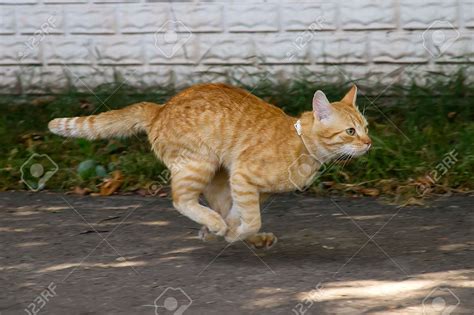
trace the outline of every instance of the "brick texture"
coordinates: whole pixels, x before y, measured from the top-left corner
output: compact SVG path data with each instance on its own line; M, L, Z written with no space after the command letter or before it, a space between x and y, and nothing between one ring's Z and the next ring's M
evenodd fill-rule
M428 54L426 50L423 46L423 38L417 34L388 33L386 34L381 34L376 36L372 36L371 41L371 52L372 60L377 63L419 63L428 62Z
M44 35L63 33L64 31L64 16L61 7L54 6L52 7L23 6L17 8L16 13L18 31L22 34L34 34L40 32Z
M302 3L284 3L281 9L281 24L284 30L289 31L303 31L308 30L313 23L316 23L320 29L327 30L332 30L336 29L336 12L337 8L335 3L318 2L312 3L304 2Z
M140 34L157 32L163 25L163 23L169 19L168 7L158 5L154 6L148 5L122 5L117 10L119 30L122 34L133 33Z
M67 37L51 36L44 41L44 56L48 65L55 64L92 64L95 60L92 54L92 40L86 37L76 37L72 39Z
M278 18L279 14L277 5L269 3L267 4L235 4L228 6L226 14L226 21L229 32L265 32L278 31Z
M0 34L14 34L15 32L15 12L14 8L6 8L1 10L0 11Z
M401 0L400 17L402 27L406 29L419 29L423 30L429 27L438 21L444 21L448 22L454 26L458 25L457 15L458 1L452 0L439 0L435 1L429 0Z
M108 6L79 6L75 6L67 7L65 14L67 19L69 32L73 34L82 34L86 33L93 34L112 34L116 32L115 13L114 6L106 7Z
M322 64L354 63L355 64L368 62L367 55L367 36L363 34L351 34L348 36L338 36L328 35L318 36L321 34L317 34L312 40L312 51L313 55L312 58L316 64Z
M375 1L368 0L336 1L281 0L211 1L113 0L0 0L0 93L16 93L56 91L73 86L85 91L120 78L130 85L145 87L174 83L178 86L200 82L237 80L251 84L255 78L277 81L291 79L297 73L319 76L326 73L329 80L336 79L344 71L347 77L365 77L374 82L390 82L401 79L400 70L415 67L420 75L429 71L450 71L461 65L474 63L474 0L397 0Z
M396 4L394 0L381 1L361 0L354 1L344 1L341 7L341 20L343 23L343 29L348 30L392 29L397 26L396 13Z

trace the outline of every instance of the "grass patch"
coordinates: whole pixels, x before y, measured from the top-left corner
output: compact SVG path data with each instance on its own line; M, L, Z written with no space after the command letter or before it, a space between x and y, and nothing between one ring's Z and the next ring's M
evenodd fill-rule
M417 194L415 188L422 178L436 170L446 154L454 151L458 160L430 186L460 189L473 189L474 158L472 142L474 138L473 107L474 85L467 82L461 71L456 76L446 77L438 76L423 84L394 85L377 98L377 90L363 92L374 96L367 98L360 94L358 98L359 106L369 120L370 134L374 142L373 150L368 154L346 165L334 165L317 180L314 187L317 191L340 190L361 193L360 187L373 189L386 194ZM59 171L50 178L46 187L51 190L69 190L74 187L87 187L95 192L105 176L116 170L120 170L124 176L122 191L145 188L158 179L164 168L150 151L146 137L133 137L123 140L93 141L66 139L50 134L47 130L47 123L51 118L85 115L122 107L143 100L162 103L178 91L172 86L139 92L123 85L114 95L115 85L106 85L94 90L95 95L75 91L53 96L3 96L0 102L1 115L0 120L0 190L25 189L25 185L21 182L21 165L34 153L47 154L59 165ZM246 88L266 100L284 109L288 114L296 115L311 108L311 99L315 90L323 89L331 100L340 99L350 86L349 82L338 84L326 84L299 79L292 82L276 86L267 82ZM78 165L87 160L92 160L102 171L79 176ZM106 100L105 106L101 100Z

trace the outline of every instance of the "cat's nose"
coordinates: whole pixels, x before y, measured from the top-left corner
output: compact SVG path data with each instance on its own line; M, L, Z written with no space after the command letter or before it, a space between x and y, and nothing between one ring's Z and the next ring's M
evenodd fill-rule
M364 143L368 146L366 147L370 148L372 143L371 139L367 137L364 141Z

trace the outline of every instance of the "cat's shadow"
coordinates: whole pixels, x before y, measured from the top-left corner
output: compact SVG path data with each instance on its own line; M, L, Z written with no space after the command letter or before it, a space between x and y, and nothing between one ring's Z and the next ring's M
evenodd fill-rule
M206 243L205 246L188 253L188 257L197 263L201 264L204 262L220 265L237 266L254 266L256 261L259 261L277 266L312 264L333 264L346 262L357 249L348 249L343 246L333 245L335 246L322 245L316 241L312 243L302 243L289 238L281 240L269 250L251 248L242 242L238 242L234 244L230 245L223 241L216 241L213 243ZM363 255L371 261L376 261L385 257L380 257L379 253L372 255Z

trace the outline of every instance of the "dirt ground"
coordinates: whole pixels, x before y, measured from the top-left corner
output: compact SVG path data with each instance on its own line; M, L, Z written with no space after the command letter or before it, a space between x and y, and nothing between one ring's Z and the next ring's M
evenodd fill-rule
M269 251L255 251L242 242L230 246L223 241L204 243L197 238L198 226L172 209L171 201L165 198L132 196L86 197L50 193L0 192L0 314L280 314L474 314L474 196L457 196L433 200L428 208L415 207L401 208L385 205L375 199L334 199L292 194L276 196L265 205L263 212L263 231L275 232L280 241Z

